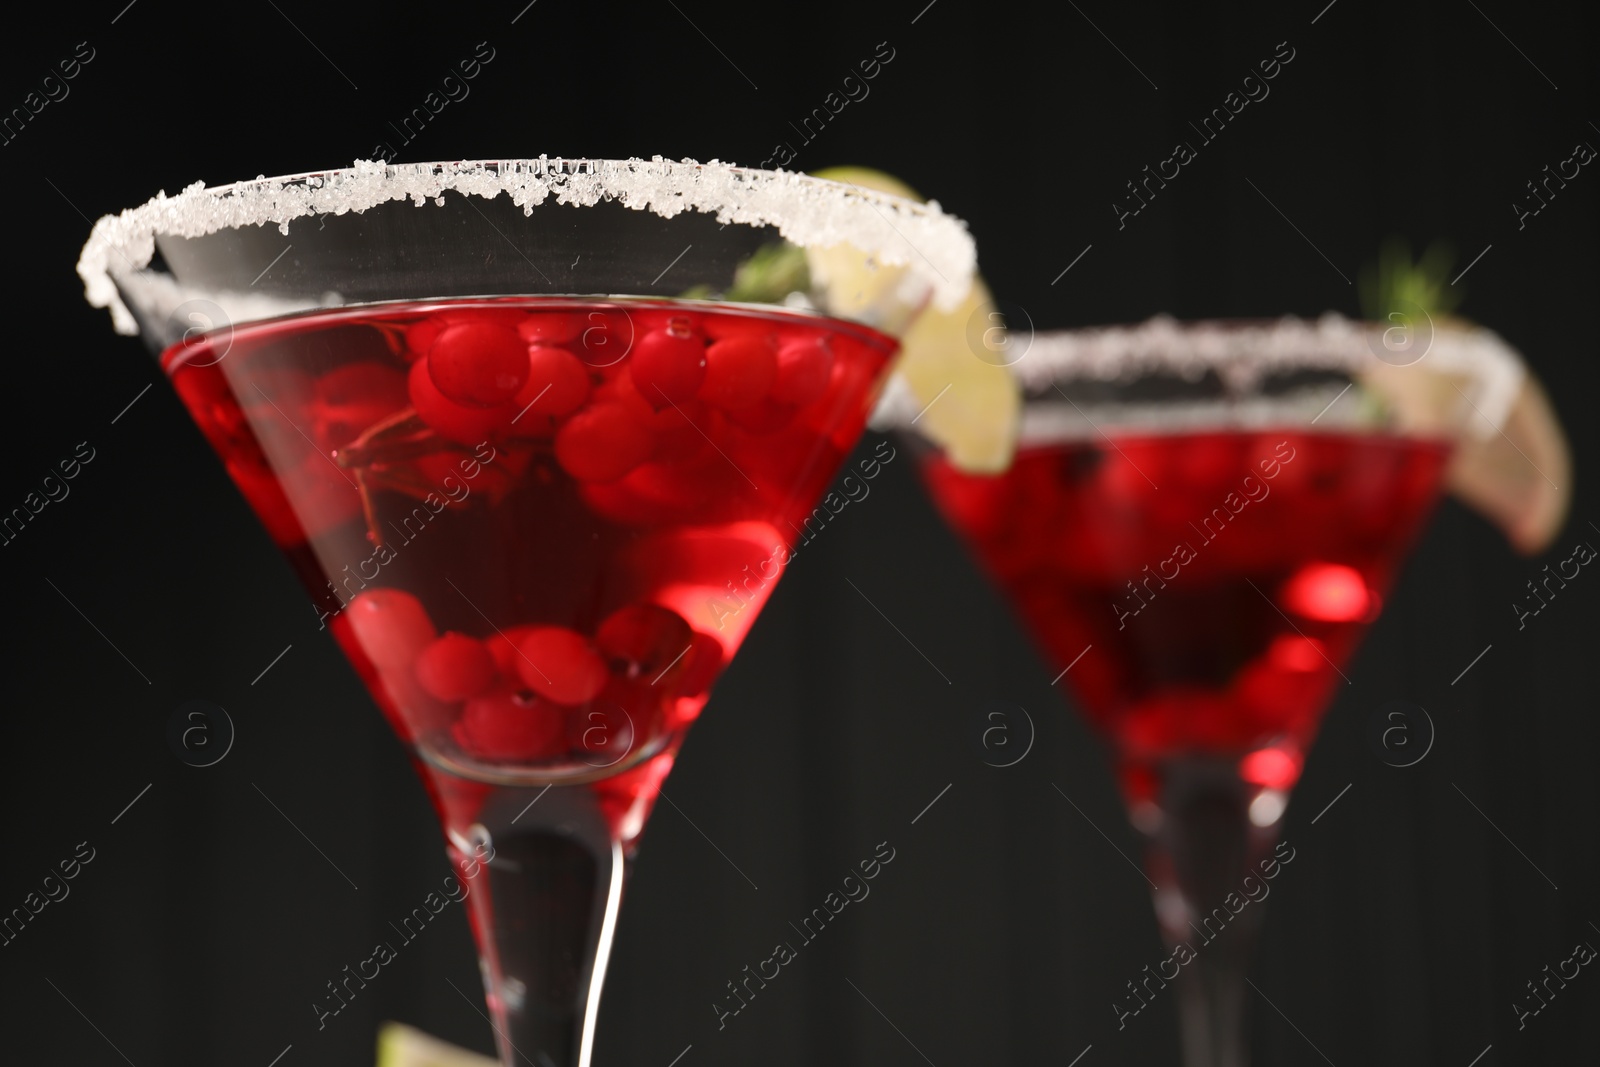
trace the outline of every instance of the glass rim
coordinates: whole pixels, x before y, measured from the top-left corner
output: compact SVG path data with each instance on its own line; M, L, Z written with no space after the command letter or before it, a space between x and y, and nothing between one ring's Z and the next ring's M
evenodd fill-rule
M1022 352L1003 361L1026 386L1043 385L1067 376L1106 381L1128 380L1139 373L1168 371L1182 375L1239 368L1257 373L1298 369L1350 369L1370 359L1398 369L1416 365L1431 357L1458 373L1503 362L1523 365L1517 352L1489 328L1458 319L1391 322L1352 319L1330 310L1312 319L1298 316L1186 319L1160 314L1140 322L1029 331L1022 340Z
M793 244L808 249L850 244L880 264L903 267L925 280L940 308L952 308L966 295L976 268L976 247L964 221L943 211L937 201L919 202L845 181L819 178L797 172L743 167L719 161L567 158L537 158L394 163L359 161L348 167L245 180L210 187L199 180L170 197L163 190L145 204L97 219L76 264L90 305L110 308L118 333L135 334L138 326L119 293L113 277L149 273L157 237L202 237L228 229L276 224L284 234L294 219L367 210L406 199L418 207L445 204L445 191L494 199L504 192L528 216L542 204L581 207L611 202L669 219L690 210L713 215L720 223L772 228Z
M1295 317L1179 320L1162 314L1140 323L1012 332L1001 345L969 343L974 358L1006 369L1020 393L1016 434L1021 446L1065 439L1102 437L1109 427L1126 434L1172 434L1214 429L1296 428L1310 432L1388 432L1403 436L1485 440L1503 431L1530 376L1520 354L1490 329L1462 320L1426 321L1423 329L1350 319L1331 311L1311 320ZM873 429L916 434L924 406L910 390L892 379L873 416Z
M1520 355L1493 330L1464 320L1376 322L1350 319L1331 310L1314 319L1295 317L1179 320L1165 314L1137 323L1029 333L1024 339L1026 348L1008 364L1025 391L1049 400L1054 387L1069 380L1127 384L1144 376L1166 375L1194 382L1209 373L1221 378L1230 396L1249 396L1264 380L1288 373L1326 371L1357 378L1438 377L1453 382L1491 428L1503 424L1528 372Z

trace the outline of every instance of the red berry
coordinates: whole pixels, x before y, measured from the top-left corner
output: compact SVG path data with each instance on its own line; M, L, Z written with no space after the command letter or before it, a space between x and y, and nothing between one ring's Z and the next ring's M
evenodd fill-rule
M826 391L832 376L834 353L823 339L803 339L788 342L779 349L777 356L777 376L771 392L773 399L802 409L820 398Z
M724 648L719 640L707 634L697 631L692 634L692 642L690 650L684 658L682 671L674 688L677 696L694 697L704 693L721 672L724 660Z
M715 342L705 351L706 371L700 395L709 403L726 410L732 410L752 405L767 395L777 379L777 360L771 338L761 334L744 334Z
M454 702L443 702L430 693L419 682L413 670L403 666L384 669L375 682L367 681L383 712L393 721L398 721L402 739L413 741L434 731L448 727L455 717Z
M518 325L518 332L522 339L529 344L562 345L577 339L583 331L584 321L578 313L562 311L533 311Z
M442 701L455 702L479 695L494 683L496 671L494 659L483 643L467 635L450 632L433 641L418 657L415 666L416 679L428 694Z
M405 405L407 392L405 376L401 371L380 363L358 362L343 365L321 376L316 382L316 397L311 406L313 432L320 445L331 451L343 447L378 422L391 415Z
M628 700L628 694L614 686L607 689L606 697L596 701L569 716L566 728L566 740L575 757L591 766L601 768L612 767L622 762L633 748L637 737L647 724L637 721L637 715L625 708L622 701Z
M1285 582L1280 592L1280 600L1289 611L1311 619L1327 622L1357 622L1368 616L1373 596L1360 572L1346 565L1318 561L1306 564Z
M371 405L380 401L392 407L405 391L403 372L380 363L357 362L342 365L320 376L316 381L317 403L328 409L339 409L352 406Z
M408 361L414 362L425 357L435 340L448 324L444 320L437 318L424 318L409 325L406 329L406 345Z
M523 418L531 419L537 416L562 417L578 409L588 398L591 387L589 373L580 361L566 349L535 344L527 349L528 375L525 383L512 400L519 426Z
M656 443L651 459L656 462L681 462L696 454L705 446L707 440L699 428L709 426L709 413L700 400L693 400L688 403L662 409L651 417L650 426Z
M565 751L564 735L567 716L563 710L535 696L521 694L507 685L469 700L452 732L458 744L471 755L479 758L507 761L525 761L556 756Z
M595 388L593 395L596 401L603 401L619 403L632 414L635 419L648 427L654 423L658 411L643 396L630 375L620 374L605 380Z
M767 397L750 406L737 409L727 413L728 420L751 434L759 436L777 432L787 427L798 411L797 407L779 402L771 397Z
M445 397L459 404L480 407L492 407L510 402L527 380L529 369L526 345L513 330L485 322L464 322L450 325L439 334L429 351L427 362L431 379Z
M705 346L703 340L684 326L674 324L663 330L653 330L643 335L634 346L629 363L632 379L640 394L656 409L666 408L672 404L682 404L695 397L706 375Z
M582 327L575 344L576 352L586 365L597 369L617 367L637 342L637 329L630 315L625 311L608 312L590 311L583 316Z
M416 656L434 640L435 629L420 601L410 593L395 589L371 589L356 596L344 610L352 629L366 656L380 668L408 668Z
M558 432L555 439L555 454L562 467L576 480L592 482L607 482L621 478L649 457L653 446L653 439L649 429L636 413L619 402L604 400L573 416Z
M510 627L487 639L485 643L490 652L500 676L505 682L520 685L520 665L522 658L519 648L521 639L533 631L536 627L524 625Z
M655 604L628 604L611 615L600 625L595 640L601 652L617 666L618 673L629 678L639 678L651 684L668 669L677 671L690 647L692 632L686 622L675 612Z
M537 694L562 705L578 705L592 699L604 686L608 676L605 662L587 639L574 631L560 627L538 627L527 633L520 641L521 658L517 665L522 681Z
M283 470L277 477L285 495L299 513L307 517L306 533L314 538L336 528L344 522L362 512L360 494L346 479L345 475L323 455L312 454L306 457L299 466ZM340 581L349 581L351 572L335 576Z
M428 361L423 360L413 364L407 378L409 399L420 417L442 437L460 444L475 445L487 440L516 413L509 410L509 405L499 408L468 407L451 401L440 392L428 371Z

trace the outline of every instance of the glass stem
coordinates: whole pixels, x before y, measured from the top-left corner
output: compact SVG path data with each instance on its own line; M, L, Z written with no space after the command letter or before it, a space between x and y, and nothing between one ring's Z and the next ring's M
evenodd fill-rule
M582 785L541 787L479 786L475 820L462 827L446 816L451 858L469 874L475 857L480 867L468 902L501 1063L548 1067L589 1067L603 982L629 862L622 844L602 814L592 790ZM457 807L443 797L446 811Z
M1278 811L1256 811L1274 817L1263 827L1252 820L1252 803L1262 790L1239 779L1234 761L1179 760L1162 765L1156 812L1135 813L1147 840L1146 867L1152 881L1157 915L1170 956L1158 966L1159 978L1175 989L1184 1067L1247 1067L1249 1056L1249 990L1246 978L1262 916L1264 892L1250 887L1262 882L1257 863L1270 853Z

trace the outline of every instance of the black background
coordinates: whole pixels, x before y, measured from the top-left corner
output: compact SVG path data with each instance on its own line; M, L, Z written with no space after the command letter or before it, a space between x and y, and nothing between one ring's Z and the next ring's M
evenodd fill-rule
M1590 167L1520 231L1510 203L1581 139L1596 145L1593 39L1578 5L1336 1L1230 6L927 2L787 5L678 0L625 7L547 0L487 5L112 2L33 12L0 40L0 107L10 110L85 39L96 57L0 154L10 318L0 510L10 510L84 440L96 458L0 555L6 663L4 912L85 840L97 857L0 955L0 1010L7 1063L258 1064L368 1064L377 1021L404 1019L463 1045L491 1048L465 916L452 908L320 1033L310 1003L448 872L431 812L400 750L141 346L83 303L73 265L91 219L184 185L347 164L372 148L482 40L496 57L398 158L667 155L757 163L789 140L801 169L860 162L895 172L970 222L992 287L1044 328L1133 319L1358 311L1352 279L1388 234L1453 241L1469 295L1464 309L1525 352L1560 408L1578 463L1573 516L1547 558L1518 559L1477 515L1444 503L1327 718L1282 831L1298 853L1275 887L1254 975L1258 1062L1437 1065L1497 1064L1593 1062L1600 979L1586 971L1519 1032L1513 1004L1541 969L1600 939L1595 638L1600 579L1587 572L1520 633L1510 605L1542 565L1597 540L1595 393L1596 190ZM1176 1063L1171 995L1117 1031L1112 1001L1162 950L1100 743L1065 709L1047 668L927 503L903 453L783 581L686 747L643 844L602 1011L598 1064L739 1063L1063 1063ZM712 1000L885 839L898 853L872 889L720 1033ZM1295 60L1148 208L1119 231L1110 203L1284 40ZM167 719L193 697L220 702L239 726L234 750L213 768L185 767L167 747ZM1438 728L1429 758L1405 770L1383 765L1363 737L1374 710L1395 697L1422 703ZM1039 729L1030 756L1009 770L986 767L978 741L990 699L1022 704ZM895 58L808 146L790 129L884 40ZM850 588L848 577L897 623L923 658Z

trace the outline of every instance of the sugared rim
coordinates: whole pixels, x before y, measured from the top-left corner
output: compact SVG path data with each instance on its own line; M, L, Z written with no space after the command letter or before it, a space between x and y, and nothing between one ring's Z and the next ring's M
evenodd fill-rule
M1193 380L1209 372L1217 374L1234 393L1244 394L1265 376L1303 369L1330 369L1349 373L1416 369L1416 374L1444 373L1470 384L1466 394L1490 426L1499 427L1515 400L1526 372L1519 354L1490 329L1455 321L1414 323L1403 327L1353 320L1329 311L1313 321L1290 316L1274 319L1180 321L1161 314L1142 323L1035 333L1024 354L1011 368L1025 387L1036 390L1070 379L1127 381L1145 374L1166 373Z
M492 199L504 192L527 214L552 195L562 205L587 206L610 200L669 219L689 209L711 214L721 222L774 228L787 240L802 247L819 248L847 242L882 264L903 266L929 284L937 304L948 309L965 297L976 263L975 247L964 222L947 214L933 201L924 204L851 184L784 171L759 170L710 161L552 159L543 155L535 159L392 164L360 160L349 168L257 179L208 188L199 181L170 198L163 191L142 206L98 219L76 265L90 305L110 308L117 331L132 335L138 328L112 282L111 273L145 269L154 255L156 234L198 238L231 227L276 224L285 232L294 218L359 211L407 198L420 207L441 202L445 190Z

